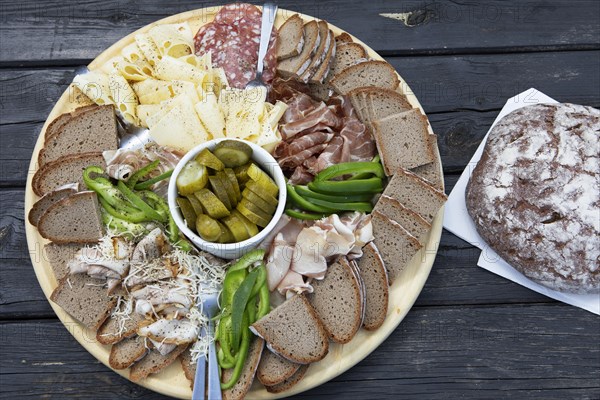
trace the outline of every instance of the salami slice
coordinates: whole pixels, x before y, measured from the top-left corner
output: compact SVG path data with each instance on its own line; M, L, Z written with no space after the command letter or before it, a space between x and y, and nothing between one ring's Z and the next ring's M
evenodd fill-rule
M244 88L248 82L255 78L260 38L260 31L262 14L258 8L249 4L237 3L223 7L215 17L214 21L204 26L199 30L194 39L196 55L201 55L207 52L211 52L213 66L223 68L231 86L238 88ZM277 31L274 29L271 36L268 50L264 63L263 80L267 83L271 82L274 78L277 65L276 52Z

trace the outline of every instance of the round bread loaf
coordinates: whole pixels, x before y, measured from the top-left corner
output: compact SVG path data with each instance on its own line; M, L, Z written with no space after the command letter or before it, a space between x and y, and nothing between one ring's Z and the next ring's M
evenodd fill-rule
M600 111L594 108L570 104L539 104L522 108L511 113L498 122L490 132L482 157L473 172L466 193L467 208L481 236L501 257L529 278L549 288L565 292L582 293L596 293L600 291L600 140Z

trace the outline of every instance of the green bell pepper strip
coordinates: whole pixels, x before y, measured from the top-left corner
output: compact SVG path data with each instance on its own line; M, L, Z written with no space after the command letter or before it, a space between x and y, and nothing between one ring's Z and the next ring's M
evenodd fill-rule
M250 298L254 297L258 294L261 287L266 284L267 277L267 273L265 265L262 263L255 268L258 270L258 275L256 279L255 283L250 294Z
M327 201L319 199L310 199L315 204L326 207L331 207L335 206L337 211L354 211L371 212L373 208L372 204L369 202L354 202L334 203Z
M335 181L315 180L308 184L308 188L316 192L327 194L343 194L378 193L383 191L383 186L382 179L374 177L366 179L341 181Z
M221 383L221 389L224 390L231 389L239 379L241 375L247 357L250 344L251 338L250 330L247 328L242 331L242 337L241 342L238 353L236 357L236 362L233 371L232 375L228 381ZM247 316L244 312L244 318L247 322Z
M166 216L160 214L146 203L142 198L133 191L122 181L118 181L117 187L123 194L133 205L139 209L151 220L155 220L161 222L166 222L167 220Z
M380 163L366 162L348 162L334 165L331 166L318 173L315 177L314 181L320 181L329 180L336 177L350 174L354 175L364 173L370 173L375 175L380 178L384 178L385 176L383 169Z
M134 223L144 222L149 220L144 212L139 210L134 212L120 211L111 206L109 202L102 197L99 196L98 198L101 205L112 217L118 218L127 222Z
M359 194L349 195L345 194L337 195L331 195L315 192L311 190L306 186L298 185L293 187L298 194L308 199L319 199L335 203L342 202L353 202L370 201L374 195L369 193L363 194Z
M128 201L125 197L107 178L103 176L104 171L101 167L95 166L88 166L83 173L83 180L88 189L95 191L98 195L106 200L113 208L130 213L134 213L140 211L129 205ZM94 178L90 177L92 173L100 175Z
M270 294L268 286L266 282L260 287L259 293L259 306L257 312L256 319L253 323L262 318L270 312Z
M171 214L168 206L164 199L154 193L154 192L147 190L141 192L147 199L153 202L157 212L165 215L168 222L168 227L169 239L171 243L176 243L179 239L179 229L175 222L175 221Z
M168 171L167 171L162 174L155 177L147 180L143 182L137 183L134 187L135 190L143 190L150 189L151 186L165 179L169 178L172 174L174 170L172 169Z
M250 295L260 271L259 269L253 269L247 276L236 291L233 297L231 311L232 340L231 347L234 352L238 352L241 338L241 333L243 329L247 329L247 326L243 326L242 321L244 314L245 314L247 305L250 299Z
M120 218L117 218L111 215L102 207L101 214L103 223L111 229L116 231L122 233L130 234L131 236L136 237L147 234L148 231L143 225L127 221Z
M294 218L302 220L319 220L329 215L327 214L320 214L308 213L291 209L286 209L285 211L286 215L287 215Z
M246 277L247 273L246 269L242 269L240 270L228 271L224 279L223 284L223 288L221 292L220 304L221 308L225 314L231 314L231 307L235 293L239 287Z
M178 247L183 251L186 252L190 252L193 248L193 247L189 241L185 239L182 238L173 244Z
M319 206L312 203L307 200L301 196L296 192L291 184L286 184L287 192L290 201L300 208L309 211L320 213L331 213L335 212L335 209Z
M263 260L265 253L265 249L254 249L243 256L237 261L228 268L227 273L238 270L242 269L246 269L255 263Z
M246 312L248 316L248 325L252 324L256 321L257 307L257 299L255 295L254 297L250 297L246 308Z
M231 316L224 316L219 322L219 335L214 338L219 341L220 348L218 356L219 357L218 361L221 368L226 369L233 368L236 361L236 357L231 354L230 344L231 324Z
M134 188L140 179L147 175L151 172L159 165L160 161L161 160L155 160L137 171L127 180L127 186L130 188Z
M362 173L356 174L350 177L348 180L351 180L364 179L372 177L373 175L372 173L364 172L366 173ZM376 163L380 163L380 157L378 153L371 161L371 162Z

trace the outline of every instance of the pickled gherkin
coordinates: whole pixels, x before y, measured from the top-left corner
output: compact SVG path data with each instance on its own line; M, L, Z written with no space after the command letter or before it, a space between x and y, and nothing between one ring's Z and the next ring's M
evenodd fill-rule
M197 217L196 222L196 230L200 237L205 240L212 242L218 240L221 234L221 229L219 225L217 220L205 214L202 214Z
M205 187L208 181L208 173L206 167L198 163L194 160L190 160L182 169L177 177L176 181L178 192L182 195L189 195Z
M277 205L277 200L273 197L274 203L266 200L248 188L245 188L242 193L243 198L245 198L249 201L253 203L266 213L271 214L275 212Z
M224 169L224 165L222 161L213 154L210 150L206 148L201 151L195 159L197 163L204 166L216 171L220 171Z
M247 164L250 160L252 156L252 148L245 143L235 140L225 140L220 142L215 146L214 153L223 163L226 167L231 168L238 167Z
M229 211L233 208L226 190L223 183L217 174L214 176L209 176L209 180L212 191L225 206Z
M215 194L206 188L205 188L195 193L196 198L198 199L206 213L213 218L222 218L230 214L229 210L226 207L219 199Z
M215 175L220 179L220 180L226 192L229 199L229 201L234 209L238 202L237 196L233 187L226 173L222 172L220 172Z
M249 177L264 191L271 196L276 197L278 193L278 187L268 174L261 169L256 164L251 164L247 171Z
M197 215L189 200L184 197L177 197L176 201L183 215L185 221L187 225L190 229L195 229L196 219Z

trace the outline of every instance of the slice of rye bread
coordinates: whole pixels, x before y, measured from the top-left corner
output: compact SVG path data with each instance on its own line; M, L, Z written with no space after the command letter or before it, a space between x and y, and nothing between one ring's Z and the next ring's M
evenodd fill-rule
M363 308L360 285L346 257L340 257L329 267L323 280L314 280L312 284L314 291L305 295L321 320L325 329L333 341L344 344L349 342L354 336L360 327L362 322Z
M240 376L237 382L229 389L221 391L223 400L243 400L250 389L254 380L254 377L262 355L264 346L264 340L258 337L253 337L249 348L247 357ZM227 369L222 372L222 382L228 382L233 374L234 369Z
M188 344L181 344L169 353L166 355L162 355L156 350L149 351L147 355L133 365L130 370L129 379L135 382L137 382L147 377L152 374L156 374L174 362L180 354L187 350Z
M185 376L190 382L190 388L193 390L196 372L197 363L192 363L192 355L190 350L192 346L189 346L179 357L183 371Z
M395 114L411 110L413 108L406 96L394 90L379 88L361 88L367 99L367 106L371 121L376 121Z
M315 50L311 59L310 63L304 72L300 75L299 79L305 83L308 83L309 79L320 66L329 51L330 47L333 45L334 41L329 34L329 27L326 21L321 20L318 21L319 33L320 40L319 45Z
M75 274L63 277L51 295L50 299L62 308L66 312L88 328L96 332L109 315L116 303L116 298L108 295L105 286L105 281L93 278L85 274Z
M356 260L348 260L356 279L359 283L360 294L361 298L362 310L360 325L362 326L364 321L366 310L366 303L367 299L366 294L366 287L364 282L361 276Z
M374 242L378 249L385 266L387 268L389 283L392 284L398 278L408 263L422 247L418 240L399 224L375 210L372 214L373 234L375 238Z
M329 72L326 81L333 79L334 77L345 69L356 64L367 60L368 55L363 46L357 43L336 43L336 51L331 63Z
M77 104L81 104L83 97L89 101L87 104L83 103L82 105L71 112L62 114L57 117L49 124L44 133L44 139L46 140L53 135L59 131L64 125L68 121L75 115L89 110L89 109L97 107L97 105L89 100L89 98L82 93L77 87L72 85L69 90L72 90L72 97L76 99Z
M318 100L324 101L326 102L331 97L332 91L327 84L313 83L308 83L308 90L307 94L311 97Z
M372 86L391 89L393 90L397 88L399 84L398 76L391 65L384 61L374 61L372 60L359 63L348 67L334 76L329 83L335 91L339 94L345 95L355 88Z
M444 183L440 160L440 156L439 149L437 143L437 135L430 134L428 138L430 146L433 151L434 155L434 161L430 163L411 169L411 173L412 172L430 183L437 189L444 192Z
M405 170L399 170L397 174L390 180L383 193L385 195L397 200L407 208L421 215L430 224L440 208L447 201L447 196L441 191L433 187L429 182L410 172Z
M274 353L265 346L256 374L256 376L261 383L266 386L270 386L278 384L289 378L299 369L301 365L290 361Z
M294 14L285 21L278 31L279 37L277 44L276 52L278 61L299 55L303 48L304 44L304 21L298 14Z
M303 365L290 377L284 381L278 384L271 386L265 386L266 390L271 393L280 393L288 390L298 383L304 376L310 366L308 365Z
M99 343L107 345L114 344L119 342L134 335L137 331L138 326L145 320L145 317L135 312L131 312L128 319L123 319L113 316L109 316L96 333L96 339ZM122 330L120 324L122 323ZM119 322L121 320L124 322Z
M358 267L361 276L365 284L367 302L366 300L365 317L363 323L364 328L368 330L374 330L379 328L385 320L387 314L389 299L389 285L387 271L378 249L374 243L372 242L363 247L363 255L358 261Z
M75 257L76 253L82 248L82 244L60 244L51 242L45 245L44 248L44 257L50 264L56 279L59 281L65 276L70 273L68 262Z
M348 33L344 32L339 35L335 37L336 44L338 45L348 43L352 43L353 41L352 37Z
M373 134L376 140L377 147L382 160L386 175L390 176L395 174L400 169L408 169L413 168L433 162L435 157L433 150L430 145L429 138L428 122L426 116L421 113L417 108L411 110L391 115L385 118L373 121Z
M95 243L103 237L104 233L104 226L101 219L100 209L96 193L92 191L86 191L73 194L50 206L40 219L38 225L38 230L43 237L57 243Z
M349 97L350 101L360 120L364 124L371 130L372 130L369 117L366 96L362 90L363 88L357 88L349 92L347 96Z
M269 349L279 355L293 362L304 364L318 361L324 358L329 350L329 342L327 333L315 311L303 294L299 294L292 297L249 327L254 333L265 340Z
M59 129L45 140L44 148L39 152L38 161L40 167L65 155L76 154L91 152L101 152L107 150L116 150L118 146L118 135L116 115L112 105L105 106L86 107L86 111L80 112L75 111L72 115L71 119L65 122Z
M145 338L135 335L135 336L127 338L112 345L109 357L109 364L113 369L120 370L128 368L143 357L145 356L148 351L145 344Z
M32 225L37 226L38 222L41 217L47 210L50 206L59 201L77 192L78 190L78 184L74 184L64 188L55 190L46 194L33 205L28 215L28 220Z
M422 245L424 245L427 234L431 228L431 224L419 214L406 207L399 201L386 195L381 195L374 208L374 210L378 211L392 220L398 223L412 235L417 238Z
M278 63L277 70L280 75L284 77L297 76L303 74L311 63L314 50L318 47L320 42L319 31L319 27L316 21L312 20L304 25L303 32L304 30L304 43L302 51L299 55L285 59Z
M322 84L329 73L331 64L335 56L336 52L336 44L333 31L329 30L329 35L330 45L327 52L325 53L324 58L318 68L314 72L309 79L309 83L316 84Z
M98 166L105 170L106 164L101 152L93 152L91 153L84 153L64 156L54 161L48 163L37 170L32 180L32 188L36 195L41 196L70 183L78 183L80 187L85 187L83 180L83 170L89 166Z

